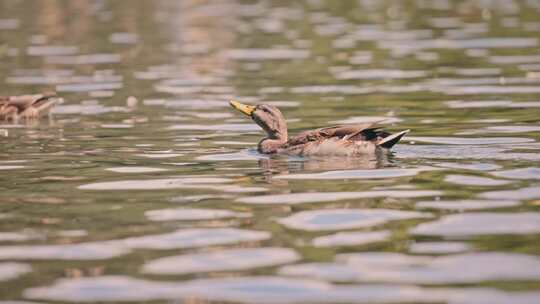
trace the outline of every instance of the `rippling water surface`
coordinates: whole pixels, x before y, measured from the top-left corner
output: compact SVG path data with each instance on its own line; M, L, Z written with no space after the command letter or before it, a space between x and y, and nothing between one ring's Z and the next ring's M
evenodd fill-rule
M168 302L317 303L540 303L540 18L540 0L516 1L325 1L0 1L0 93L7 96L55 89L64 99L49 117L38 122L0 123L0 301L55 302L114 302L137 301ZM291 133L325 125L380 121L390 131L413 130L387 159L270 157L256 153L255 147L262 135L260 128L228 107L227 100L235 98L248 103L270 103L283 109Z

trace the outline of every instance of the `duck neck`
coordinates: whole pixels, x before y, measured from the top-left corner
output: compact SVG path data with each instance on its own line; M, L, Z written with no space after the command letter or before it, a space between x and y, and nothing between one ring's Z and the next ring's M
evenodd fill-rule
M276 153L279 148L288 141L286 132L284 137L279 135L265 138L259 142L258 146L258 150L260 153L269 154Z

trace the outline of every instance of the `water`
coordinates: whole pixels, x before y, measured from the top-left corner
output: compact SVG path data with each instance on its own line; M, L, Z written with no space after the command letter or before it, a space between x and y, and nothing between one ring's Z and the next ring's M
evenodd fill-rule
M38 122L0 123L0 301L60 302L193 301L260 303L540 303L540 189L539 177L540 37L540 1L346 1L312 0L291 2L275 1L48 1L0 1L0 94L13 95L55 89L65 99L50 116ZM379 122L391 131L412 130L389 158L324 158L274 157L258 154L254 148L262 136L260 128L227 106L231 97L246 103L267 103L280 107L286 116L291 135L309 128L342 123Z

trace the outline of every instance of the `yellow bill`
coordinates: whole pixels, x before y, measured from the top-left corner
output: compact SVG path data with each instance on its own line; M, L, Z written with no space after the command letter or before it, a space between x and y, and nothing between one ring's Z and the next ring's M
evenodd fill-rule
M232 101L231 99L230 104L232 107L246 115L251 116L251 114L255 111L256 107L255 106L247 105L243 104L233 100Z

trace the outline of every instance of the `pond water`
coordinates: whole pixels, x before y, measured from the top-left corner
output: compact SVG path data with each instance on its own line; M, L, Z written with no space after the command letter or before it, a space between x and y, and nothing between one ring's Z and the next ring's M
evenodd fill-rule
M540 303L540 0L516 1L334 1L328 0L282 1L56 1L4 0L0 2L0 93L7 96L55 89L63 98L50 117L31 123L0 122L0 303L19 301L40 303L149 301L154 302L333 303ZM227 105L231 97L250 104L265 103L278 106L286 116L291 134L319 126L380 121L389 131L412 130L387 159L270 157L256 153L256 146L262 135L261 129Z

